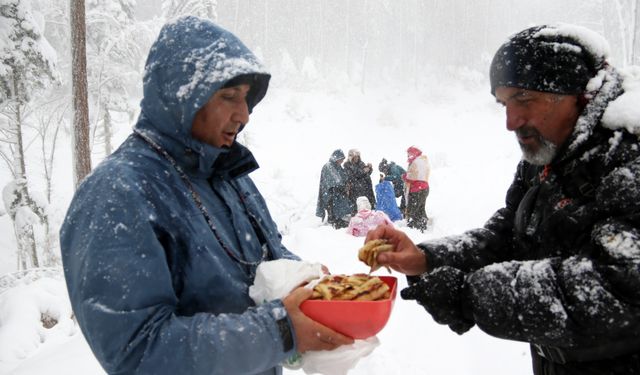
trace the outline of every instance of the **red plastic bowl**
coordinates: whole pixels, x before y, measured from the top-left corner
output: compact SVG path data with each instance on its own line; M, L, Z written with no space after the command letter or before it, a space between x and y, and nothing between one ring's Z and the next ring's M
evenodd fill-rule
M365 339L375 335L384 328L390 316L396 296L397 278L390 276L377 276L390 287L390 296L388 299L373 301L353 301L331 300L307 300L302 303L300 307L303 313L312 319L338 332L356 339Z

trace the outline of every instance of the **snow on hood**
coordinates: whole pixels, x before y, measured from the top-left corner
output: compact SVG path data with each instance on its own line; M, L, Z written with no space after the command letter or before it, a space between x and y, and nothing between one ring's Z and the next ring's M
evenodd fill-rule
M623 128L640 137L640 66L632 66L620 71L623 81L622 86L624 93L609 104L603 116L602 121L603 126L614 130Z
M265 68L252 52L233 34L204 19L189 16L180 18L165 25L150 50L146 63L143 84L143 98L141 102L141 117L137 129L142 121L155 130L180 142L188 147L196 149L200 148L199 142L191 137L191 126L196 113L209 99L218 90L228 81L240 75L255 74L257 78L247 99L249 111L264 97L270 77Z

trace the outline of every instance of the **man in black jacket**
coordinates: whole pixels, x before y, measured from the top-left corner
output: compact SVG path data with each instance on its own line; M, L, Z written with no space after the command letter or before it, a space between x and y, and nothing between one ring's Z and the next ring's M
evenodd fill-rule
M530 343L534 374L640 374L640 144L637 136L640 119L636 118L625 124L615 113L613 102L625 95L621 76L606 60L607 43L592 31L574 26L533 26L514 35L498 49L491 64L491 92L505 108L507 128L516 134L523 156L506 197L506 205L495 213L484 226L459 235L415 245L405 234L390 227L382 226L369 233L366 240L385 238L395 245L394 253L381 253L376 261L408 275L409 286L400 293L404 299L414 299L438 321L461 335L475 325L492 336Z

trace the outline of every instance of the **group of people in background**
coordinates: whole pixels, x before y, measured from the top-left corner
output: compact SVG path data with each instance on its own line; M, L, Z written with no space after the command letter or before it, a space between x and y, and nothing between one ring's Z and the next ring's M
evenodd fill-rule
M407 170L394 162L383 158L378 165L379 181L374 190L371 177L373 170L372 164L362 161L360 151L356 149L349 150L346 162L344 152L340 149L335 150L321 171L316 215L337 229L348 227L348 232L354 235L367 235L363 228L373 228L381 223L389 223L406 219L407 226L422 231L427 230L428 220L426 212L426 199L429 193L429 185L430 165L427 157L417 146L412 146L407 149Z

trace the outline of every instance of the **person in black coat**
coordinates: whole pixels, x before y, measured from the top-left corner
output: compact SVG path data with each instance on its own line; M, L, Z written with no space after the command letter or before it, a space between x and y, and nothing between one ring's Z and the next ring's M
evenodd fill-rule
M356 205L357 198L363 196L367 197L373 209L375 209L376 204L371 177L370 176L373 170L371 163L366 164L361 160L360 153L357 149L349 149L347 161L344 164L344 168L347 175L348 193L353 215L357 212Z
M376 259L379 264L407 274L409 287L401 291L402 298L416 300L437 321L461 335L475 325L487 333L496 337L530 343L534 374L640 374L640 164L639 119L615 114L629 100L623 89L624 79L606 60L607 44L599 35L578 26L533 26L513 36L495 54L490 70L491 92L506 109L506 128L515 133L523 154L506 197L506 205L495 213L484 226L457 236L414 244L405 234L390 227L382 227L370 232L365 240L385 238L395 245L394 252L381 253Z
M347 175L342 166L345 157L342 150L336 149L332 154L328 162L322 167L319 186L319 190L316 211L316 216L323 219L327 216L327 222L337 229L347 227L352 213L351 206L348 198L347 179Z

